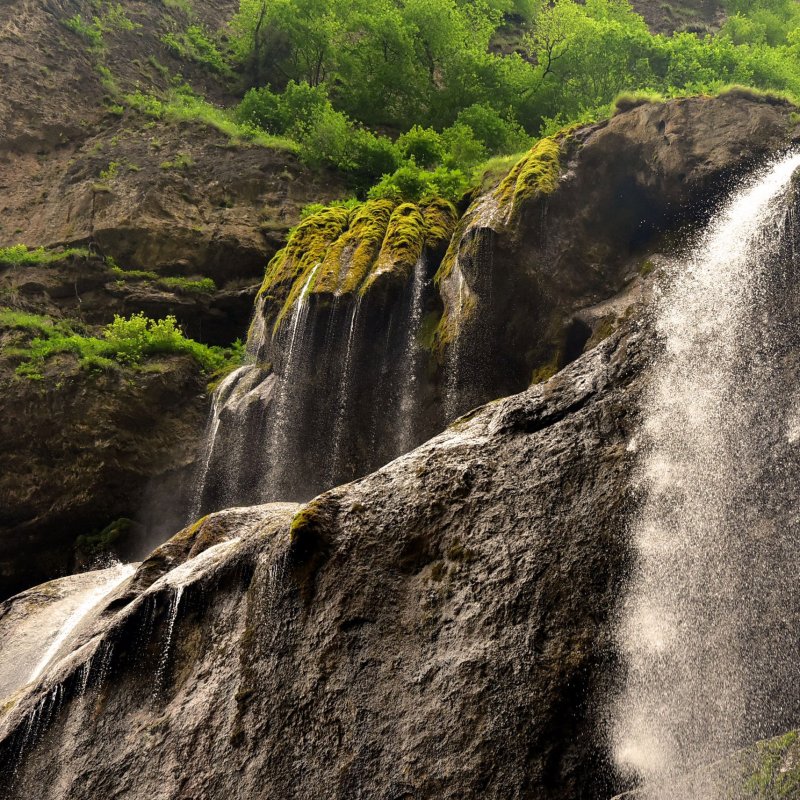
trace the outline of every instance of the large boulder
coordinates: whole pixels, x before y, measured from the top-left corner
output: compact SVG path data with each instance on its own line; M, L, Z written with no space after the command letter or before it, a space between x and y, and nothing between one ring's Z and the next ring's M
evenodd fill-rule
M31 796L89 798L115 791L130 797L320 797L567 798L611 795L602 737L603 702L613 678L614 652L610 623L625 574L629 479L633 458L628 449L649 337L634 326L616 334L547 383L478 410L427 444L362 480L336 489L299 508L290 505L235 509L207 517L155 552L105 604L107 611L74 635L38 681L17 690L0 728L9 799Z

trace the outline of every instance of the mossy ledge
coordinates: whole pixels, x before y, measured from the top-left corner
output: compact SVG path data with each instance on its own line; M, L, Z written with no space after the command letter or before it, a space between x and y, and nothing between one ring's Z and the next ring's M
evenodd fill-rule
M418 203L398 203L385 199L368 201L354 207L333 206L324 208L304 219L290 234L285 247L275 255L268 266L259 295L265 302L280 303L280 309L275 318L272 330L274 335L300 295L313 270L317 270L307 292L320 295L366 294L379 279L394 278L402 282L407 279L424 250L441 250L452 237L459 216L453 204L443 198L431 197Z
M509 217L518 213L522 205L538 196L552 194L557 187L561 171L560 156L565 136L541 139L531 149L510 171L500 183L495 191L495 196L500 207L509 209Z

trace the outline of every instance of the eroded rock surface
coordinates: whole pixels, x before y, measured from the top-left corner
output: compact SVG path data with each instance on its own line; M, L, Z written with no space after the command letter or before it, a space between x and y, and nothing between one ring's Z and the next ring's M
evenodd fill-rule
M110 603L100 625L76 638L75 647L8 711L3 722L3 757L14 779L7 796L22 798L35 785L43 798L91 798L114 790L130 797L348 797L570 798L608 795L601 721L614 658L609 623L626 567L625 522L632 506L628 491L632 457L627 448L650 337L635 326L616 334L547 383L477 411L422 447L362 480L327 493L304 507L268 506L229 511L204 519L156 552ZM82 664L114 644L105 674L91 666L84 697ZM45 703L49 725L26 737L26 719Z

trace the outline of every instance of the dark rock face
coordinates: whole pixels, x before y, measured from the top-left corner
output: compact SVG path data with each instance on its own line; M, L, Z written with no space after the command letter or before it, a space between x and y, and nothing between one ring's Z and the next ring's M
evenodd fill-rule
M552 144L558 157L552 185L531 188L511 203L501 184L476 197L460 221L449 245L426 249L417 318L411 313L416 293L412 269L396 270L393 282L373 287L348 278L358 271L358 217L340 211L318 216L319 235L287 246L288 262L302 265L266 288L257 307L250 347L266 379L255 391L249 373L221 415L202 508L208 510L275 499L305 500L331 487L365 474L424 441L468 409L551 376L615 329L623 320L658 250L674 251L709 214L732 183L768 154L787 146L799 136L789 106L733 94L717 98L697 98L635 107L600 124L580 129ZM372 261L385 263L386 241L372 253ZM326 279L330 260L339 268L338 282ZM307 290L301 314L300 296Z
M137 517L149 506L159 519L140 518L153 535L139 531L141 541L122 543L121 555L131 559L181 525L181 499L191 466L196 458L207 405L205 383L197 365L188 357L170 357L152 363L139 372L123 370L97 375L82 371L72 359L55 359L42 382L15 378L5 361L1 361L0 422L3 468L0 474L0 596L5 597L27 587L75 569L75 546L78 536L95 533L120 517Z
M160 548L118 592L101 619L77 634L38 687L21 692L1 725L8 798L31 796L89 798L120 791L127 797L319 797L574 798L612 795L603 747L602 711L614 661L609 622L626 568L625 522L631 509L628 486L632 458L627 451L649 336L629 325L547 383L483 408L420 448L362 480L331 491L300 509L290 505L235 509L205 519ZM47 703L47 722L31 733L25 715Z
M578 130L561 147L562 176L551 194L537 194L520 206L519 213L479 213L465 231L457 264L440 289L446 315L458 315L459 296L470 295L473 311L465 323L460 352L463 392L473 403L522 389L542 364L556 370L576 356L600 327L614 324L615 318L591 316L586 310L628 286L654 251L676 249L689 227L704 222L736 179L754 167L760 159L789 146L800 134L787 105L767 103L734 94L717 98L696 98L641 105L598 125Z

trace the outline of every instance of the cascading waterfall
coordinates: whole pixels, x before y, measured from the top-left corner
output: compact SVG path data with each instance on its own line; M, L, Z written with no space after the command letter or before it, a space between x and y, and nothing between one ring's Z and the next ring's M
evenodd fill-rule
M204 488L207 481L221 423L221 416L228 400L242 377L253 369L253 365L248 364L240 367L229 374L214 391L205 440L203 453L199 475L195 483L195 490L189 516L190 521L200 517L203 501Z
M402 384L399 406L397 448L400 453L408 452L418 443L414 436L414 426L418 396L420 348L417 337L422 322L424 293L427 275L427 260L423 251L415 265L412 277L410 308L406 328L404 349L400 369Z
M184 588L182 584L174 588L170 603L164 644L159 661L155 677L153 693L153 698L157 699L159 695L163 690L166 677L166 672L169 661L172 648L173 636Z
M611 735L618 766L641 783L647 800L715 800L737 796L736 786L722 786L704 766L746 744L800 723L800 599L795 570L799 525L795 498L799 467L792 425L798 411L797 349L800 342L792 178L800 164L800 154L792 153L763 168L737 192L712 221L690 256L677 266L656 306L655 325L663 348L652 367L652 379L644 399L642 428L639 441L642 505L633 528L636 562L620 624L619 643L627 670L624 687L613 709Z
M306 323L309 311L308 294L320 266L318 263L310 272L293 307L291 320L289 326L289 340L284 371L282 377L272 418L267 448L270 464L264 499L277 500L291 495L291 487L286 485L286 471L287 461L292 457L290 452L292 427L298 422L290 412L292 395L295 388L294 377L302 359L303 342L306 337Z
M333 485L337 476L340 472L340 464L342 440L347 417L348 403L352 382L351 377L354 347L361 305L362 297L359 293L351 313L344 362L338 387L331 452L328 476L328 484Z

